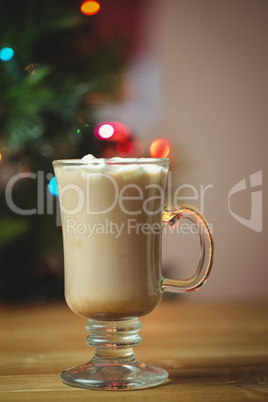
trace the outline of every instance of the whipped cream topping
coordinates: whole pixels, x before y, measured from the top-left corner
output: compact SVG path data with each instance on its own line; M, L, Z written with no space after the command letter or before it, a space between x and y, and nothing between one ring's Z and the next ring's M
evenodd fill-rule
M150 158L128 158L114 157L107 160L103 158L96 158L91 154L87 154L80 160L87 162L93 162L93 164L86 165L82 167L87 171L99 169L99 171L105 170L106 172L127 173L134 172L132 173L140 174L144 172L151 174L157 174L163 169L167 170L168 169L155 163L154 164L155 159L150 160ZM94 167L94 162L97 164Z

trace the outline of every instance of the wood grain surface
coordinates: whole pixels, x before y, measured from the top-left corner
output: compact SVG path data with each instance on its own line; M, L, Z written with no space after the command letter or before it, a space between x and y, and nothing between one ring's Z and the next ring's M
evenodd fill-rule
M88 333L85 329L86 320L73 314L64 303L47 305L13 306L1 306L0 335L0 401L33 401L37 402L50 401L140 401L183 401L227 401L231 402L242 401L268 401L268 303L197 303L188 297L174 300L164 300L156 311L141 319L143 327L140 333L143 339L142 344L135 349L136 356L140 361L165 368L169 373L169 379L167 383L159 387L135 391L101 391L87 390L70 387L61 383L60 372L65 369L90 360L93 354L92 350L86 346L85 340Z

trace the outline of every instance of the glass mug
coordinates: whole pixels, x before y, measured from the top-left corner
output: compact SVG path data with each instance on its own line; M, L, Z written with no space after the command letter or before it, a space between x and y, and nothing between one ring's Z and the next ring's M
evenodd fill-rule
M142 342L138 332L142 326L138 318L148 314L157 308L165 291L187 293L197 290L204 284L211 270L213 259L213 238L206 220L196 208L186 205L173 209L164 206L164 197L169 164L169 160L156 158L126 159L117 158L107 159L97 159L93 158L78 160L58 160L53 163L58 189L62 223L64 256L65 298L68 305L73 312L89 319L86 325L88 331L87 344L95 349L93 360L62 372L61 379L66 384L77 387L99 389L135 389L153 387L166 381L168 374L165 370L147 365L136 360L132 348ZM190 220L198 230L200 241L200 260L195 273L191 278L184 280L174 280L163 277L161 271L161 234L163 226L174 226L182 217Z

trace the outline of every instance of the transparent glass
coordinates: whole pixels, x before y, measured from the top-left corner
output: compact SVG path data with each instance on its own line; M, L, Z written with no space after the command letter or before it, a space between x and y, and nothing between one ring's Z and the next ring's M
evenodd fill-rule
M68 160L60 160L53 163L59 194L62 223L64 254L65 288L65 299L72 312L89 319L86 327L89 332L86 343L95 349L94 358L89 362L64 371L61 376L63 382L72 386L97 389L133 389L153 387L166 381L168 374L165 370L147 365L136 360L132 348L142 342L138 332L142 326L138 318L155 310L161 301L163 292L191 292L201 287L209 275L213 260L213 240L207 221L196 208L186 205L175 208L164 207L164 199L169 163L169 159L154 159L150 158L134 159L113 158L114 159ZM190 220L198 230L200 241L200 260L195 273L191 278L182 280L163 278L161 265L162 231L163 226L173 226L183 218Z

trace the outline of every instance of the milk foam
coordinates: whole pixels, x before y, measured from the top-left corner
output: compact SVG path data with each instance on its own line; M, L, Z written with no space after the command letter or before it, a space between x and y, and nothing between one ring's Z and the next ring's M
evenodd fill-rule
M93 162L87 166L88 171L98 169L101 171L107 170L116 172L121 173L129 173L129 172L133 173L140 174L143 170L149 173L156 174L160 173L162 167L156 164L151 164L153 163L148 164L148 158L128 158L114 157L106 161L104 158L96 158L91 154L87 154L80 160L87 162ZM96 164L93 163L96 162Z

